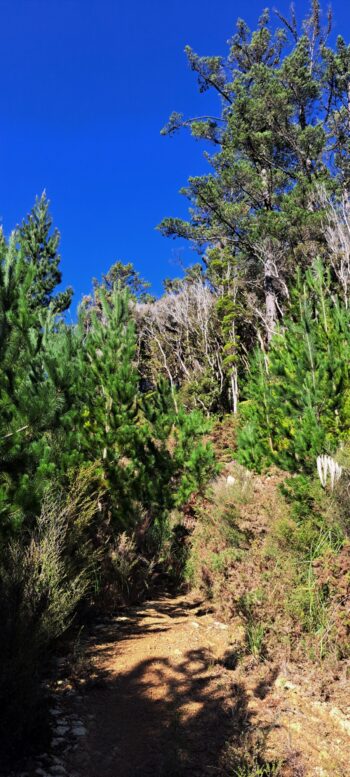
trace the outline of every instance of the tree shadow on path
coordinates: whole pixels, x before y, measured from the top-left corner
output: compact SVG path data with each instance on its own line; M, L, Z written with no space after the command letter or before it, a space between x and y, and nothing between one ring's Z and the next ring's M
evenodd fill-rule
M94 662L94 678L87 684L82 711L89 732L73 757L71 768L85 777L178 777L186 775L227 775L222 762L222 754L228 738L236 727L249 727L250 723L246 696L242 686L231 681L212 660L206 647L193 647L189 636L181 650L176 650L176 635L171 628L174 620L179 628L194 610L186 601L171 603L168 598L141 608L134 608L116 631L112 623L99 631L94 643L94 652L102 661ZM148 657L143 656L140 642L134 658L134 639L141 639L145 650L151 651Z

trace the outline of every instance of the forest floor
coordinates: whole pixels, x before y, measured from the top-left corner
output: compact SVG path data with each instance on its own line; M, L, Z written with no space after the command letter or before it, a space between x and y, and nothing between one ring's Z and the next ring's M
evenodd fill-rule
M226 624L216 619L209 606L191 593L178 596L163 595L140 606L130 607L106 619L96 622L80 641L73 664L64 657L57 660L57 672L51 691L52 739L47 751L20 772L21 777L162 777L214 775L261 777L280 774L290 777L345 777L350 774L350 719L332 702L321 699L301 666L274 666L271 662L236 661L237 624ZM255 762L253 752L262 754L259 769L247 765Z

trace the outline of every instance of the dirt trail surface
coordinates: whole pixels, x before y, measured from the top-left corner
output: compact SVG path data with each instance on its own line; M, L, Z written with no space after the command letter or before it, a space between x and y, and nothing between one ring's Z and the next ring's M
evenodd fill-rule
M278 774L284 777L345 777L350 774L350 714L346 677L341 709L334 702L320 701L311 679L307 678L300 667L254 661L251 657L238 656L239 623L224 624L208 611L208 607L192 595L176 597L164 596L140 606L130 608L96 624L82 641L81 657L74 669L64 658L58 659L51 706L52 736L50 749L14 777L196 777L207 775L233 777L237 755L248 745L251 755L262 735L267 763L279 761L284 764ZM239 773L276 775L276 770Z
M84 650L89 669L78 693L67 694L63 680L61 700L53 711L57 713L56 738L53 743L58 751L70 732L77 738L57 759L57 775L67 773L72 777L124 777L218 774L217 765L232 723L226 678L217 659L225 653L230 641L229 628L202 609L199 601L190 597L169 598L164 597L97 625Z

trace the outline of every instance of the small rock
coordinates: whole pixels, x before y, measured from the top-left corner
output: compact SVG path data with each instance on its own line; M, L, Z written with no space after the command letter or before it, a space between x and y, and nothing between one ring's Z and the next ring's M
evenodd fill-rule
M285 678L285 677L281 676L276 679L275 683L275 687L287 690L296 690L297 686L290 681Z
M82 725L77 725L73 727L72 732L74 736L82 736L86 735L87 732L85 727Z
M57 737L53 737L51 741L52 747L57 747L64 743L64 737L60 736L55 736Z
M55 727L54 732L56 734L59 736L63 736L69 731L69 727L66 725L59 725Z
M333 718L335 718L340 726L346 733L350 734L350 720L347 720L339 709L335 707L331 709L330 714Z

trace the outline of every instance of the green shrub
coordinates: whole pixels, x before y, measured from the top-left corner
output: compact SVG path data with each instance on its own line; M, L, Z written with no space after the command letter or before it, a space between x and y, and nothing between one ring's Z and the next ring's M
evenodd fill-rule
M253 763L249 764L245 764L243 763L234 770L233 775L235 777L278 777L281 773L281 764L277 762L271 763L262 763L260 759L256 758Z
M263 654L264 648L264 641L266 629L264 625L251 619L252 620L248 620L246 627L246 640L248 651L252 655L256 658L260 658Z
M275 541L274 554L280 555L282 565L290 567L292 575L290 588L286 593L285 610L289 613L298 629L313 638L309 644L309 653L313 658L322 659L333 646L332 642L336 639L333 624L334 593L327 581L326 571L329 566L329 560L337 558L344 545L345 537L341 524L336 494L324 491L318 480L304 475L299 475L292 478L287 478L280 488L283 494L289 509L288 514L274 524L273 535L270 539L269 549Z

